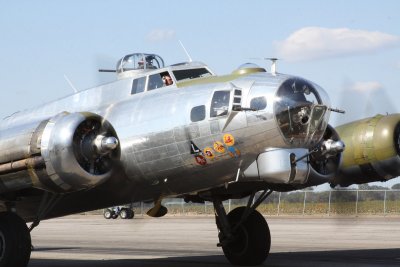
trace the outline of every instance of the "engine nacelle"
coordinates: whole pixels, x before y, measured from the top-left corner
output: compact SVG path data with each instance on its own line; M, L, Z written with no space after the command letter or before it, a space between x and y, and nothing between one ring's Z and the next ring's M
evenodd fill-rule
M56 116L41 122L33 130L31 125L5 131L7 138L0 139L0 146L8 147L9 153L1 158L0 169L0 181L3 185L0 191L4 192L26 188L31 186L54 192L68 192L91 188L100 184L110 177L114 167L114 162L120 158L120 151L119 142L115 131L111 124L100 116L96 114L86 112L72 113L64 112ZM16 140L10 138L13 132Z
M279 186L283 186L283 188L289 188L286 186L291 186L294 188L303 188L330 182L337 172L339 168L341 160L341 155L344 149L344 145L336 131L329 124L322 139L316 147L312 150L304 149L283 149L275 148L269 149L265 152L259 155L256 161L247 168L244 172L244 176L248 179L259 179L269 183L279 190Z
M310 174L306 184L306 187L318 185L331 182L332 180L337 174L341 165L344 151L348 150L347 149L347 144L345 148L346 143L332 126L328 125L322 139L314 153L311 153L309 157L309 162L311 166Z
M333 181L332 185L348 186L352 184L358 184L379 181L385 181L400 176L400 114L386 115L379 115L343 125L336 128L342 139L346 144L346 149L343 155L343 161L338 175Z

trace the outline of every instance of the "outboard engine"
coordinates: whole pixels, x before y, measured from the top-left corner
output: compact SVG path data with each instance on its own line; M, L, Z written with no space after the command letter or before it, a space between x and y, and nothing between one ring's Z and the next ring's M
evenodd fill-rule
M57 193L76 191L93 187L99 185L110 177L115 165L114 162L120 158L120 149L118 137L112 125L99 115L87 112L71 113L64 112L47 120L33 124L20 126L2 131L0 138L0 149L3 153L0 157L0 193L34 187Z
M400 114L392 114L390 115L379 115L342 125L336 128L342 138L346 144L346 150L343 154L343 163L338 174L332 182L332 186L338 185L342 186L346 186L377 181L385 181L400 176Z

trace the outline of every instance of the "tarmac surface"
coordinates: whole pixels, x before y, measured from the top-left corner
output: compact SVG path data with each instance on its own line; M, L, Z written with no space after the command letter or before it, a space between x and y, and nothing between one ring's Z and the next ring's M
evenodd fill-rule
M132 220L105 220L102 216L88 215L86 216L71 216L42 222L32 233L32 238L35 249L32 253L29 267L134 267L138 266L155 267L173 267L231 266L225 258L220 248L216 247L217 233L214 216L168 216L157 219L139 216ZM400 266L400 217L362 217L340 218L307 216L291 217L267 217L272 237L271 253L264 265L280 267L322 266L326 267L347 266L367 267L372 266Z

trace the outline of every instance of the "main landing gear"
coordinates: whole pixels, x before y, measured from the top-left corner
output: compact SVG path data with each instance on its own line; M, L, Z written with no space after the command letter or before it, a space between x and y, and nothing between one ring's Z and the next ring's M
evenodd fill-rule
M30 232L24 220L17 215L11 212L2 212L0 215L0 267L23 267L27 266L30 258L31 250L31 239Z
M236 208L227 215L221 200L220 198L214 198L213 200L216 216L216 222L219 232L219 238L220 242L217 246L221 246L224 253L229 262L235 265L260 265L265 261L270 251L271 239L269 228L267 223L263 216L258 211L254 210L273 192L265 190L255 201L255 192L250 197L246 207L240 207Z
M0 267L27 267L33 247L31 241L31 237L30 233L35 227L39 225L40 221L47 216L47 215L62 197L61 195L45 192L43 196L36 215L36 219L32 223L30 227L28 228L25 221L18 215L10 211L0 212Z

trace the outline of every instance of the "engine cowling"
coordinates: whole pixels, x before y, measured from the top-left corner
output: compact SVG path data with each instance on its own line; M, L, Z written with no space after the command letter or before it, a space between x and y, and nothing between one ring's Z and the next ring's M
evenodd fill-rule
M343 155L343 161L338 174L331 184L335 185L348 186L352 184L358 184L379 181L385 181L400 176L400 114L393 114L391 115L379 115L343 125L336 128L342 139L346 145L346 149Z
M31 186L54 192L68 192L91 188L100 184L109 178L115 167L115 163L120 157L120 149L117 135L111 124L99 115L87 112L71 113L64 112L39 123L33 129L32 124L5 131L5 138L0 140L0 147L6 147L9 153L1 158L0 169L0 191L4 192L26 188ZM13 140L10 136L15 136Z
M309 162L311 166L310 171L309 177L307 181L306 186L313 186L322 184L330 182L334 178L338 171L342 161L342 157L343 153L347 150L347 145L346 144L336 130L329 124L324 133L323 137L314 153L311 153L309 157Z
M244 176L248 179L259 179L265 181L278 190L287 189L298 189L330 182L337 173L341 162L341 155L344 149L344 144L340 139L338 134L332 126L328 125L324 133L323 137L318 144L311 149L299 148L301 149L292 149L270 148L258 156L257 160L252 163L244 172Z

